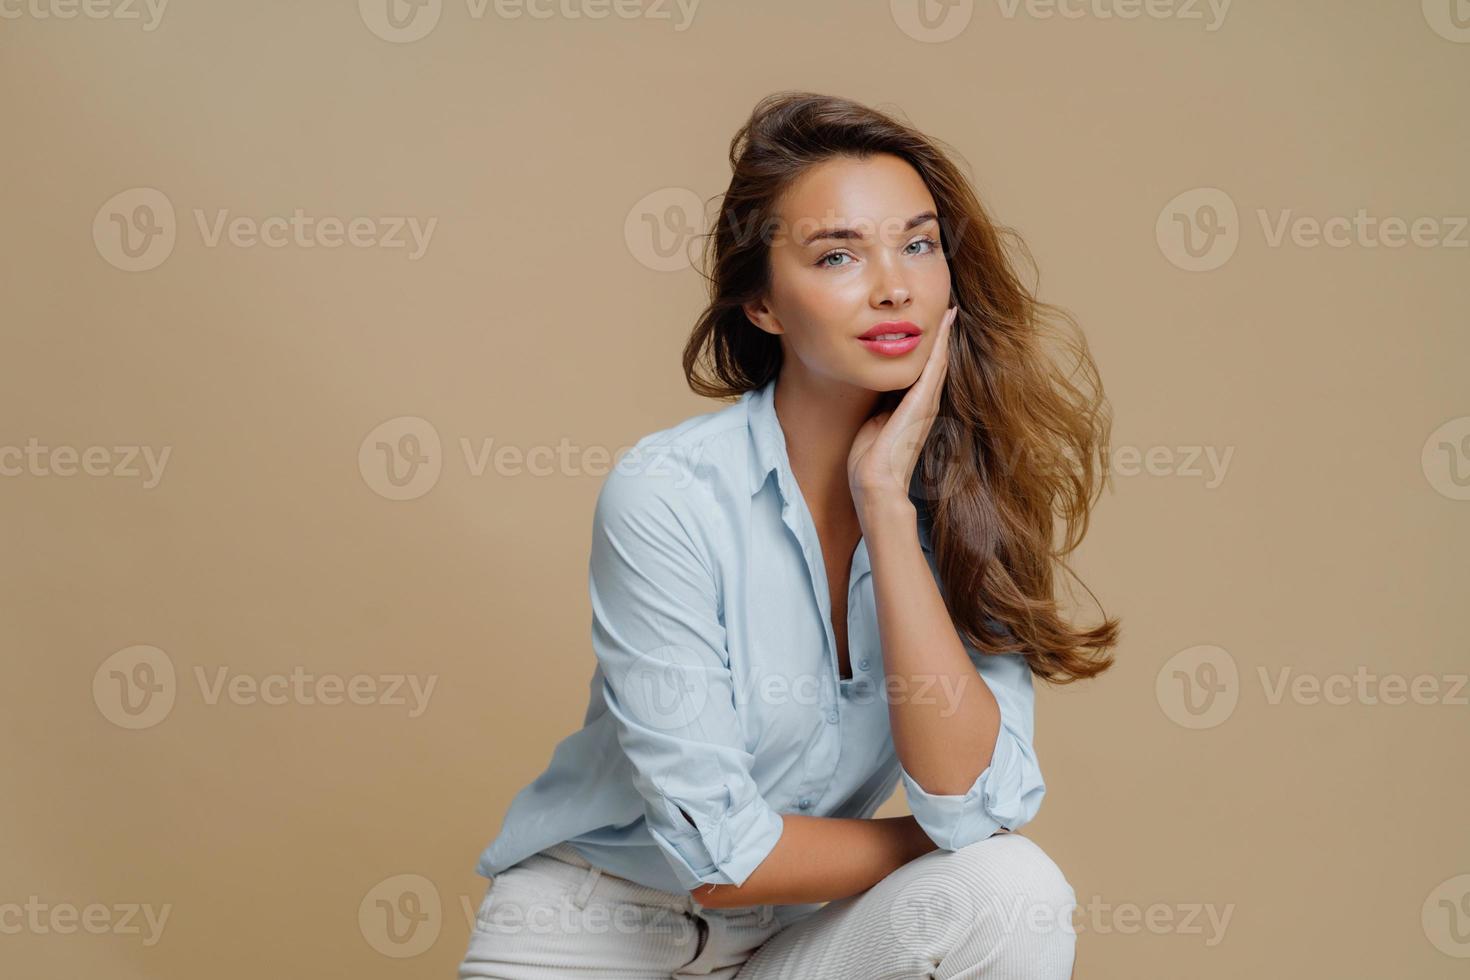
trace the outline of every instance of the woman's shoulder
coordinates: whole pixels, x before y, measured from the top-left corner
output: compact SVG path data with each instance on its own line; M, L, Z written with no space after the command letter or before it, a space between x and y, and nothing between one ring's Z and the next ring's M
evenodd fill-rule
M723 497L721 488L739 485L748 478L749 456L749 426L746 396L732 403L688 417L674 424L643 435L615 462L603 480L597 499L596 520L603 521L637 515L680 518L697 514L708 508L712 500Z

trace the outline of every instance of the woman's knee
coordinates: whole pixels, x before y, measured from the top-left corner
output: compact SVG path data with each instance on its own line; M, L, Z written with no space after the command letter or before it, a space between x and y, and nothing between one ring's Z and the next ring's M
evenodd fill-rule
M1057 939L1070 942L1072 935L1071 919L1076 903L1075 891L1056 862L1035 842L1019 833L1000 834L953 851L931 852L925 873L914 878L909 899L942 911L959 925L985 925L992 930L998 923L1005 931L1022 930L1034 933L1063 933Z
M1068 912L1076 902L1076 893L1066 876L1038 842L1018 833L1000 833L950 853L950 865L963 887L981 898L1000 898L1024 909L1037 908Z
M966 848L954 853L971 852L969 856L974 864L983 869L988 869L999 888L1049 906L1075 903L1075 891L1061 869L1045 850L1029 837L1014 833L1004 833L977 843L990 849L987 854L977 849Z
M1037 843L1017 833L1001 834L951 852L946 852L933 864L938 875L928 880L927 888L948 891L941 903L951 915L948 966L961 967L990 965L1004 972L1013 966L1038 971L1027 975L1065 977L1070 971L1077 938L1072 920L1076 902L1075 890L1053 859Z

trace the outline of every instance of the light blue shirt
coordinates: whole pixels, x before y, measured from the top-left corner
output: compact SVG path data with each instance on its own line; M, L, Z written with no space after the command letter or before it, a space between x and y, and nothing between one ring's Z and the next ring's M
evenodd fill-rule
M676 892L708 883L742 885L784 832L781 814L870 818L901 781L911 813L939 848L956 849L1032 820L1046 791L1033 745L1034 699L1031 673L1022 655L967 653L998 702L1002 722L990 764L963 795L933 794L922 788L899 762L893 742L867 542L857 544L847 588L850 679L840 678L826 570L816 529L792 471L774 403L774 380L725 407L642 437L606 478L596 500L589 565L592 646L596 660L583 727L558 742L546 770L512 799L499 834L482 853L476 871L486 878L551 845L565 840L596 866L646 886ZM913 484L921 544L938 582L925 507ZM927 697L952 706L959 692L915 685L892 696Z

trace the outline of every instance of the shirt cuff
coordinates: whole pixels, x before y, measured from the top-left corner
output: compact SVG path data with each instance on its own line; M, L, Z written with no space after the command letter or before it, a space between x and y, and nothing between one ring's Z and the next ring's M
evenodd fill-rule
M772 851L784 830L784 820L761 796L755 795L745 803L711 819L692 809L689 814L696 822L692 827L676 801L661 796L658 803L664 808L666 820L648 824L649 831L666 855L677 878L685 889L692 890L704 884L727 884L740 887Z
M940 849L955 850L991 836L1003 828L1014 831L1028 820L1021 791L1021 773L1022 755L1014 737L1002 729L997 740L990 764L964 794L941 795L925 791L900 762L900 772L910 810L918 823Z

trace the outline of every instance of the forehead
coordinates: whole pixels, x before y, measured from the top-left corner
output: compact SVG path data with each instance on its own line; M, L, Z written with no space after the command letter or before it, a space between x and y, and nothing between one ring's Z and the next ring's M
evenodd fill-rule
M777 202L775 215L779 222L788 227L798 224L805 226L859 225L861 230L870 235L882 229L884 223L901 222L926 210L937 210L931 194L917 170L901 158L888 154L878 154L864 159L838 157L813 165L790 186Z

